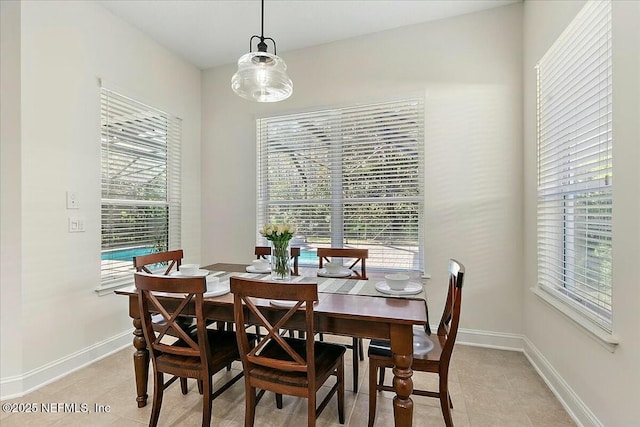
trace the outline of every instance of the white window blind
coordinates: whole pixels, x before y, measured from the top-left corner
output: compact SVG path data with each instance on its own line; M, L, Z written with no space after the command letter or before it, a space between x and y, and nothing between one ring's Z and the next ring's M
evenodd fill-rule
M132 283L133 256L179 248L181 231L181 190L180 186L181 120L165 113L102 87L101 102L101 116L102 212L102 246L101 263L102 289Z
M611 302L612 192L613 180L612 157L612 76L611 41L611 7L609 1L589 1L537 65L538 91L537 131L538 135L538 285L607 331L611 333Z
M368 266L405 269L422 269L423 251L423 183L424 107L421 98L265 118L257 120L257 160L258 172L257 217L258 227L269 222L287 222L297 225L298 232L292 244L302 247L302 264L317 263L314 248L327 246L369 248Z

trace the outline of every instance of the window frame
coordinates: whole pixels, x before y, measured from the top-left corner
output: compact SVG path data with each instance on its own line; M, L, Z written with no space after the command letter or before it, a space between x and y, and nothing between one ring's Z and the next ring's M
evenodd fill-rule
M367 150L366 145L381 144L385 141L384 137L371 138L371 142L364 141L368 136L362 136L358 128L360 117L365 124L384 114L392 116L392 112L407 109L410 120L398 113L390 128L405 120L403 130L395 135L405 132L406 123L412 121L406 133L412 137L401 136L394 142L392 137L388 137L389 145L401 146L411 139L411 150L415 149L416 157L411 159L416 163L410 183L402 183L402 177L397 178L399 183L416 192L412 197L400 198L389 197L385 200L393 212L405 202L415 213L411 227L415 227L415 253L409 266L390 268L395 269L423 271L425 250L424 229L424 97L415 96L402 99L330 108L256 119L257 176L256 191L257 215L256 229L260 229L264 224L272 222L289 222L286 218L270 215L267 206L278 204L284 205L298 203L319 206L324 203L331 214L328 226L329 240L323 243L312 242L309 250L325 246L363 248L369 248L368 269L391 269L376 264L376 245L373 241L366 243L359 241L358 236L344 231L354 228L345 227L349 220L344 218L351 212L373 210L371 206L383 206L385 199L380 197L352 197L343 195L356 193L358 177L349 176L348 160L343 159L345 150ZM278 201L271 200L267 181L274 170L269 170L269 155L267 148L276 138L269 136L269 126L285 122L296 122L301 126L316 123L327 123L322 138L317 138L314 144L311 134L279 136L285 142L282 146L297 154L305 152L312 158L314 148L323 143L327 145L327 164L329 188L322 198L312 201L294 198ZM300 259L301 265L317 265L317 258ZM291 148L297 140L303 140L306 136L310 142L303 143L301 148ZM261 236L256 233L256 245L263 245L269 243ZM400 169L413 167L398 160ZM292 245L297 246L299 242L292 241ZM301 230L300 224L294 224Z
M536 65L537 137L537 171L538 177L537 200L537 286L533 291L550 304L609 344L616 344L618 339L613 336L613 319L611 259L613 211L612 104L611 3L589 1ZM596 250L602 243L609 248L608 254L598 254Z
M101 254L100 285L94 290L100 295L109 294L114 289L133 284L133 266L132 257L143 252L136 253L137 243L152 251L172 250L181 248L181 145L182 119L106 87L102 86L100 92L101 134ZM118 213L135 218L130 227L120 227L131 246L122 247L113 243L118 233L113 231L119 222ZM158 226L162 228L162 242L158 240L152 246L151 241L159 239L155 234ZM113 254L118 250L132 253ZM163 211L158 222L157 211Z

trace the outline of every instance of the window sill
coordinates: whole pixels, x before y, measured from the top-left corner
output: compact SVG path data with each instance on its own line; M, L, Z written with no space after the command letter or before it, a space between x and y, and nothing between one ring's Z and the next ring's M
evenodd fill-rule
M616 336L605 331L594 324L574 310L567 306L551 295L537 287L531 287L530 291L542 300L557 310L566 317L572 321L583 330L588 333L589 336L609 351L613 353L619 344L619 340Z
M129 279L124 281L119 281L97 287L93 290L100 296L103 296L111 294L116 290L124 287L134 285Z

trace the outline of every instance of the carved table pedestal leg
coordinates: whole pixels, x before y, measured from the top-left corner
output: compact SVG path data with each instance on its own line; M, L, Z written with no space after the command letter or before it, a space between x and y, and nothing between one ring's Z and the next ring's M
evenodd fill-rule
M137 404L139 408L146 406L148 396L147 391L147 387L149 360L149 355L142 328L142 323L140 318L133 318L134 332L133 344L136 350L133 356L134 361L135 379L136 377Z
M413 402L410 397L413 387L412 376L413 372L411 368L412 363L413 345L413 334L411 325L392 325L391 332L391 345L395 367L393 369L394 378L393 381L393 386L396 392L393 402L394 415L396 427L412 427Z

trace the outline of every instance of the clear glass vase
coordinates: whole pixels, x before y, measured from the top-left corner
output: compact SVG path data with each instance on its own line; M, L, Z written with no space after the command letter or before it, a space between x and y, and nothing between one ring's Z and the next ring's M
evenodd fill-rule
M289 240L285 241L271 241L271 278L274 280L280 280L287 281L291 279L290 258L290 253Z

